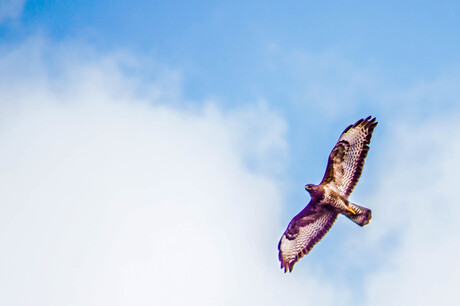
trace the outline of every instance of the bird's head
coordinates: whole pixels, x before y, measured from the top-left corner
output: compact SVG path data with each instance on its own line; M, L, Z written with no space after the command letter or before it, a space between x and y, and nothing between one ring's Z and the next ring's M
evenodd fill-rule
M312 184L309 184L305 185L305 190L309 192L312 195L318 193L320 191L320 187L316 185Z

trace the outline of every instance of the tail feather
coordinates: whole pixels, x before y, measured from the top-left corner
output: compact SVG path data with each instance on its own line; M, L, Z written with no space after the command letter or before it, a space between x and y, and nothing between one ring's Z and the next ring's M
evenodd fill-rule
M350 207L357 213L355 214L350 213L352 212L345 212L344 214L351 220L357 224L361 226L364 226L368 224L371 219L372 215L372 211L370 209L363 207L357 205L352 203L349 203Z

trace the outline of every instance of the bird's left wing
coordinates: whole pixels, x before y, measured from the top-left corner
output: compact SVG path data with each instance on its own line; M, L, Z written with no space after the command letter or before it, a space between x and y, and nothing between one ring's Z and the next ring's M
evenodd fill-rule
M279 259L281 262L281 266L285 273L288 269L291 272L295 263L312 249L315 244L322 239L334 223L338 214L332 210L325 207L321 207L314 205L311 203L295 217L291 221L281 239L278 246L279 252Z
M361 119L354 124L347 127L340 137L337 143L330 154L325 175L321 184L333 184L343 196L347 196L350 194L358 181L361 174L368 151L370 142L374 128L377 124L376 119L369 117Z

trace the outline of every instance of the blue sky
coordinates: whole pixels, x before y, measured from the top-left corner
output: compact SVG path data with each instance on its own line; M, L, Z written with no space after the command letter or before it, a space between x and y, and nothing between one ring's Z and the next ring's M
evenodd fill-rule
M63 1L58 4L41 1L25 2L22 18L2 26L2 41L6 43L20 41L32 35L42 35L53 41L79 40L96 49L108 52L121 49L150 58L159 63L180 72L183 91L188 100L199 101L218 96L220 105L228 109L262 99L289 119L289 132L294 146L300 142L294 151L304 155L301 133L317 125L315 118L332 120L325 126L333 128L335 132L343 127L343 115L349 121L368 114L383 115L381 92L391 93L458 73L459 27L458 15L460 5L454 1L440 2L386 2L362 4L358 1L341 1L333 3L295 2L284 4L276 2L206 2L108 1ZM318 105L324 104L323 98L335 104L345 104L345 114L332 116ZM309 87L318 94L307 93ZM416 111L423 115L423 108Z
M344 123L369 114L384 116L381 94L395 92L443 77L458 74L459 28L458 13L460 8L457 2L427 2L422 5L416 2L368 3L344 1L333 3L295 2L284 4L276 2L203 2L109 1L94 2L88 1L54 3L39 1L26 2L21 19L2 28L4 42L17 41L38 33L53 41L80 40L98 50L126 50L148 58L179 72L185 97L192 102L202 101L210 97L217 97L221 106L229 109L262 99L289 120L288 134L296 159L303 157L310 137L304 137L304 131L317 127L317 119L328 119L328 124L322 126L336 133L343 128ZM324 101L344 105L342 116L320 108ZM417 107L415 114L425 115L422 107ZM406 105L407 101L398 101L398 107ZM299 165L297 161L292 166L292 172Z
M27 1L21 19L2 26L2 42L17 41L39 33L53 40L80 39L101 50L125 49L148 56L183 73L185 93L194 99L202 99L212 94L224 97L228 104L245 101L263 96L281 108L293 111L293 102L287 91L301 86L302 76L285 73L289 68L282 59L293 53L303 53L314 55L332 54L350 65L375 70L374 78L380 77L393 86L397 84L408 85L418 81L430 80L437 75L451 72L452 66L457 64L459 42L457 38L459 33L458 18L459 4L453 1L416 3L399 1L363 4L357 1L341 1L333 3L293 2L287 5L276 2L202 2L198 4L193 2L121 1L101 1L96 3L89 1L64 1L57 4L41 1ZM335 78L341 72L339 67L331 72Z
M33 250L32 244L16 249L10 234L20 225L27 230L16 238L34 242L34 224L49 234L45 225L22 217L24 206L41 213L58 209L57 218L42 215L51 232L64 228L61 241L82 241L97 233L90 252L72 253L72 244L61 246L52 239L45 239L40 254L59 258L53 273L67 285L56 303L109 303L111 297L123 306L136 294L139 303L166 302L177 278L203 273L196 265L195 254L173 257L178 268L170 273L153 265L159 244L166 249L171 245L160 237L150 236L152 244L144 248L142 239L131 241L125 231L137 237L148 231L158 232L170 225L163 222L184 209L193 217L178 215L175 226L191 233L183 243L193 249L193 242L219 257L212 272L180 285L200 284L214 287L216 294L208 301L220 304L256 300L268 289L253 284L266 280L268 288L290 291L292 303L301 298L300 291L308 287L314 301L329 304L355 305L353 288L364 292L363 305L394 304L412 301L415 285L404 292L394 287L404 280L432 290L419 304L446 298L446 305L453 301L446 292L457 280L448 276L446 265L427 270L428 277L452 279L439 287L422 277L413 257L424 249L423 239L449 236L458 229L453 220L438 217L458 213L453 196L445 195L443 213L439 214L437 196L455 181L450 172L457 167L455 138L460 130L457 119L460 114L460 4L455 1L389 1L376 3L357 1L317 2L297 1L194 2L174 1L9 1L0 4L0 25L1 135L3 179L10 188L3 190L3 215L20 220L0 227L2 249L12 248L2 261L10 263L8 271L19 276L18 252ZM309 201L303 184L320 182L331 149L344 127L369 114L379 119L363 176L350 200L373 209L374 219L369 226L361 229L342 217L323 241L286 276L277 271L276 244L288 221ZM63 198L76 191L61 180L90 189L69 200L81 213L60 205L52 186L60 186ZM117 280L105 285L105 293L125 288L124 298L95 294L87 283L90 278L97 288L105 279ZM158 299L136 282L138 273L144 281L164 288L165 295ZM460 253L458 238L437 240L434 251L454 246L450 256ZM40 268L53 266L47 259L31 267L30 287L37 287ZM202 228L203 216L214 218L223 224L221 229ZM244 254L254 266L239 274L234 272L244 261ZM131 208L130 195L138 192L137 201L155 204ZM176 184L191 185L190 198L183 198ZM253 247L245 230L265 238ZM89 269L107 261L106 270L91 275ZM92 219L92 208L79 203L93 203L102 225ZM43 284L43 293L57 285L52 277ZM277 304L283 297L274 293L263 301ZM14 197L26 186L35 197ZM427 254L421 259L446 258L445 252ZM10 284L10 294L19 291L20 277ZM108 199L118 199L111 190L124 189L114 207ZM150 214L158 216L156 228L144 217ZM81 268L66 270L69 257ZM56 221L76 214L71 225ZM378 288L396 292L393 297L386 297ZM190 293L192 301L200 301L200 289L197 294ZM407 221L419 207L418 220ZM228 237L228 244L221 244L218 234ZM197 208L188 212L181 200ZM227 254L242 249L234 259ZM94 167L94 179L85 180ZM88 230L82 230L84 222L92 224ZM126 267L122 272L112 272L118 266ZM185 303L181 299L168 301L172 304ZM127 147L136 146L144 155ZM196 190L207 190L208 198ZM222 214L229 214L229 219L219 219ZM431 224L438 229L428 233ZM143 271L162 276L158 279ZM248 281L234 285L243 278Z

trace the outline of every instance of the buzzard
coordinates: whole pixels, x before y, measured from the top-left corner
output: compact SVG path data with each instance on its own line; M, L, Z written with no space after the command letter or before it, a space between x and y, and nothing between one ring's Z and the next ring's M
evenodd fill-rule
M339 214L343 214L357 224L361 226L367 225L371 218L371 210L349 202L348 198L357 183L362 171L373 131L377 124L376 119L370 116L356 122L345 129L329 156L327 167L324 177L319 185L308 184L304 187L310 194L311 200L307 206L297 215L292 219L280 240L278 247L281 266L285 273L289 270L291 272L295 263L312 249L315 244L329 231Z

